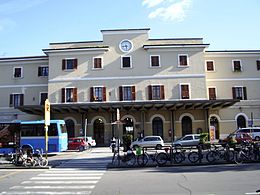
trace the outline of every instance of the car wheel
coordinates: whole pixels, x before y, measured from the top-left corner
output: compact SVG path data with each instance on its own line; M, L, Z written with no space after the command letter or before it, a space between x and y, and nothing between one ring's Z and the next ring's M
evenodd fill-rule
M162 145L158 144L159 145L156 145L155 149L157 150L162 148Z
M256 141L260 141L260 137L258 136L256 136L255 139Z
M79 149L80 152L84 151L84 147L82 146L80 146Z

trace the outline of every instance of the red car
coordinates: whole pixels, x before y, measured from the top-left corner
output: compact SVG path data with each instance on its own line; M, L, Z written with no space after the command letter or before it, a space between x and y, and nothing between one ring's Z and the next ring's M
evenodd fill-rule
M221 141L227 142L231 139L235 139L237 143L241 143L242 141L251 142L253 141L251 136L247 133L230 133L232 134L228 135L228 137Z
M88 146L88 144L85 140L84 142L84 138L69 138L68 143L68 149L71 150L75 150L84 151Z

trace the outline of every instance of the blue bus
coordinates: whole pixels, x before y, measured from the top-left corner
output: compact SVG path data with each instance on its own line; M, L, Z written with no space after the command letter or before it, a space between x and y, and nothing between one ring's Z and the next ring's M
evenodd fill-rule
M22 121L21 124L21 132L20 145L21 147L25 146L29 146L33 149L40 148L42 148L45 153L45 125L44 120L39 120L41 121ZM50 120L50 126L48 126L48 152L59 152L66 151L68 147L68 136L65 121L63 120Z

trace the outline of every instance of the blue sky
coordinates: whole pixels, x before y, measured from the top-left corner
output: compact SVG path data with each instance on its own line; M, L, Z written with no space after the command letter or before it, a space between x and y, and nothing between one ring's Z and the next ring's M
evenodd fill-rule
M171 38L194 37L204 38L204 43L210 43L209 50L253 49L260 49L260 0L0 0L0 57L30 56L39 55L43 55L42 49L47 48L49 43L55 42L78 41L87 41L102 40L102 35L100 30L109 29L140 28L151 28L149 34L150 38Z

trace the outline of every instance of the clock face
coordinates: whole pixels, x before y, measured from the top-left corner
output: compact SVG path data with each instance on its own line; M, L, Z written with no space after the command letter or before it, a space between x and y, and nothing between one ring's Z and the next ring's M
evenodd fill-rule
M125 52L129 52L133 47L132 43L128 40L125 40L121 41L119 46L121 50L121 51Z

